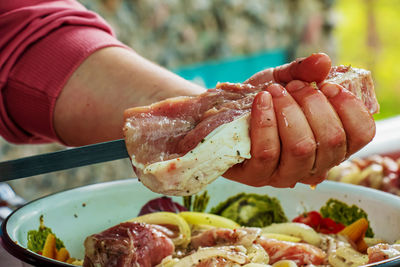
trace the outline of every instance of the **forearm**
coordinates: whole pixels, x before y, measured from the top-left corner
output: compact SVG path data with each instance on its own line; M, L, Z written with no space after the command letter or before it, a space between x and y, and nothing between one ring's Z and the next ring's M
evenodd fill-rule
M18 143L38 143L60 141L54 129L53 118L55 102L67 81L84 60L97 51L106 47L125 47L113 35L111 27L101 18L96 14L87 10L77 2L73 0L54 1L50 0L36 1L1 1L0 8L0 135L9 142Z
M124 110L131 107L146 105L171 97L186 95L195 95L204 91L205 89L182 78L146 60L132 51L118 47L112 47L99 50L87 58L77 69L67 82L56 102L54 113L54 127L59 137L66 145L77 146L122 138L123 116Z

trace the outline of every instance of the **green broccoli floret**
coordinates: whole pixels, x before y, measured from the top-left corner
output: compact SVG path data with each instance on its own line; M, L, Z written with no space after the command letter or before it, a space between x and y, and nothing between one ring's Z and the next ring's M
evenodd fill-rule
M363 210L355 205L349 206L347 204L335 199L329 199L325 205L325 206L321 207L320 212L322 216L330 218L336 222L342 223L346 226L351 224L361 218L367 219L370 226L367 213ZM374 235L372 228L369 226L366 233L366 237L373 237Z
M39 219L40 219L40 225L38 230L34 230L28 231L27 237L28 241L27 245L28 249L32 251L37 253L42 251L48 234L53 234L51 229L45 226L44 227L43 219L43 215L41 215ZM60 239L56 237L56 247L59 251L62 247L65 247L63 243Z
M286 217L278 199L264 195L240 193L240 194L233 196L211 209L210 213L216 214L230 219L243 226L256 227L264 227L274 223L278 223L287 222L287 217Z

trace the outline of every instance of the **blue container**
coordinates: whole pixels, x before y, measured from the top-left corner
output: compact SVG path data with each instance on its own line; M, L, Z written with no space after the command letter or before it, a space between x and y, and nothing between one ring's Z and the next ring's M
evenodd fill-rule
M174 72L187 80L191 80L199 83L203 85L207 88L214 88L218 82L242 82L244 81L257 72L270 67L273 67L287 63L288 58L286 50L274 50L250 55L226 59L225 60L210 62L204 62L200 64L185 66L175 70Z

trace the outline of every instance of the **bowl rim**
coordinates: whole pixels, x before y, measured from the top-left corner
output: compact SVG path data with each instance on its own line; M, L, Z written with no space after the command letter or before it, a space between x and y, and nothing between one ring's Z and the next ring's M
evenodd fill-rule
M77 187L49 194L38 198L28 202L15 210L2 222L1 227L2 234L1 236L3 248L13 256L20 260L32 265L37 266L52 267L56 266L61 267L66 267L77 266L71 264L48 258L34 252L20 245L15 241L13 241L7 231L7 224L10 218L18 211L26 206L48 197L67 192L77 190L90 190L90 188L105 188L111 184L115 185L121 183L141 183L137 180L127 179L120 179L122 180L117 180L98 183ZM323 183L328 184L333 184L337 186L346 186L355 187L359 190L372 191L379 195L399 200L398 197L389 193L363 186L343 183L325 180ZM389 259L377 263L368 264L362 266L369 267L391 267L400 266L400 256L393 259Z
M4 249L13 256L20 260L25 262L34 266L52 267L56 266L61 267L70 267L75 265L70 264L59 261L45 257L30 250L20 245L10 237L7 231L7 224L10 218L17 212L24 207L48 197L59 194L65 192L74 190L85 187L90 186L97 185L95 184L77 187L62 191L52 193L27 202L23 205L19 207L9 214L7 218L2 222L1 227L1 236L0 236Z

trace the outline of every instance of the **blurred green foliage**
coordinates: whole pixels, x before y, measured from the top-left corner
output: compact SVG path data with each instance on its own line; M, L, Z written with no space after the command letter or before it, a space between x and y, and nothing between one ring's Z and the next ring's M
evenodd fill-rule
M396 61L400 60L400 1L396 0L338 0L336 3L336 22L335 35L337 39L337 62L334 64L350 64L355 67L365 68L372 71L372 75L374 79L377 96L381 107L380 113L375 115L375 119L381 119L400 114L400 64Z

